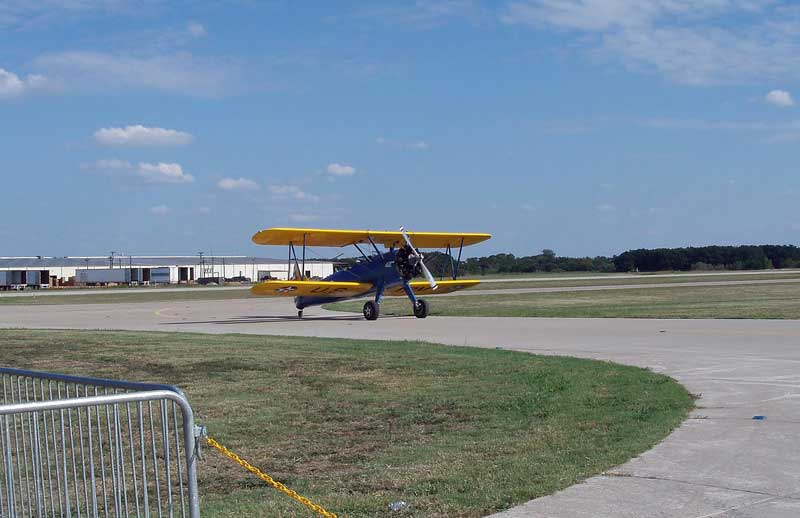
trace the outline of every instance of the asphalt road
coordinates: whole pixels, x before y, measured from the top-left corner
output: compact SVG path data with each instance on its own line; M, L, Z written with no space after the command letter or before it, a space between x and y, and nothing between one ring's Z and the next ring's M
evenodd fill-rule
M270 299L242 300L0 307L0 327L116 329L293 335L381 339L419 339L460 346L499 347L535 353L579 356L647 367L672 376L701 397L692 416L660 444L639 457L600 476L494 516L499 517L667 517L671 518L746 517L800 517L800 321L486 318L434 317L423 320L407 317L382 318L374 322L363 321L362 316L327 312L318 308L306 309L306 318L298 321L290 301Z

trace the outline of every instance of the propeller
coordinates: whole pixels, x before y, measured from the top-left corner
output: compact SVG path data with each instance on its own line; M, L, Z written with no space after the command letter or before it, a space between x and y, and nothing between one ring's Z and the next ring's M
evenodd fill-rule
M424 257L413 245L408 235L401 225L400 230L406 242L413 252L413 256L417 259L425 277L433 290L436 290L438 287L434 277L425 265L423 261Z

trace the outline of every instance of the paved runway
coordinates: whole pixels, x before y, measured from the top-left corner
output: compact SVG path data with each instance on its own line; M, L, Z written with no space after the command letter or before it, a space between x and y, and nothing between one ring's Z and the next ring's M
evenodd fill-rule
M0 327L87 328L269 334L384 339L418 339L462 346L497 347L546 354L565 354L649 367L674 377L701 397L693 416L663 442L634 460L558 493L528 503L494 517L671 517L800 517L800 321L481 318L434 317L423 320L404 317L367 322L358 315L331 313L316 308L306 310L307 319L296 320L290 301L269 299L249 300L160 302L154 303L0 307ZM765 420L753 420L754 415L766 416Z

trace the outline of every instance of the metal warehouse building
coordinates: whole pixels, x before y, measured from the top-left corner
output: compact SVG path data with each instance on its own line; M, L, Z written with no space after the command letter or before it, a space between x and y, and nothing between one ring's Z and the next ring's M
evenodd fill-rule
M238 280L249 279L254 282L268 278L287 279L291 270L288 260L245 256L131 256L49 257L36 256L32 257L0 257L0 288L49 287L72 285L135 284L165 284L194 283L203 280L233 279ZM334 273L334 263L330 261L307 261L303 262L306 278L323 278Z

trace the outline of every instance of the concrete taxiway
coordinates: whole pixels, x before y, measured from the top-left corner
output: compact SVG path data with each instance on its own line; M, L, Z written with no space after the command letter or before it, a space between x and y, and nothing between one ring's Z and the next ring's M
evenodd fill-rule
M290 301L269 299L241 300L0 307L0 327L115 329L266 334L381 339L416 339L461 346L498 347L534 353L572 355L647 367L674 377L700 398L693 415L663 442L642 455L603 474L547 497L539 498L498 515L494 518L543 517L800 517L800 321L486 318L433 317L424 320L394 317L367 323L360 315L333 313L317 308L307 309L304 320L296 319Z

